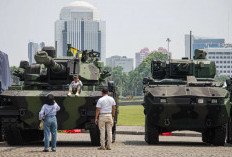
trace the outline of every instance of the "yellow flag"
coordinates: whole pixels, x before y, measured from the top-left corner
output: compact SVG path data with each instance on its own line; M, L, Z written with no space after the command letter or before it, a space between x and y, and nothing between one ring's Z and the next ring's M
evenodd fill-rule
M72 47L71 46L71 50L74 55L75 56L76 56L77 50L78 49L76 49Z

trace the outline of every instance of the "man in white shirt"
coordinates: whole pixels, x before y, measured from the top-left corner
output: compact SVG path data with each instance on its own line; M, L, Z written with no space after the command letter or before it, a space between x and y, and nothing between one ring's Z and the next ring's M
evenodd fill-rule
M100 138L101 148L100 146L99 150L105 150L105 127L107 130L107 145L106 149L109 150L111 150L112 136L112 129L115 113L115 105L116 105L115 101L112 97L108 96L108 89L106 88L105 87L102 91L102 95L103 97L98 100L96 107L95 124L98 125L99 125L100 133ZM99 122L98 119L98 115L99 117Z
M74 81L73 80L69 86L69 91L68 96L72 96L70 95L75 94L75 96L79 96L80 93L83 85L81 81L82 80L80 80L78 75L74 75L73 77Z

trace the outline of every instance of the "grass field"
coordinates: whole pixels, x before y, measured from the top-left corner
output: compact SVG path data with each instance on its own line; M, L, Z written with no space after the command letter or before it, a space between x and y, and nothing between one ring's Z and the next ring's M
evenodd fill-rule
M144 109L142 105L132 105L128 106L119 106L119 115L117 125L121 125L136 126L144 126L145 122L145 117L143 111Z

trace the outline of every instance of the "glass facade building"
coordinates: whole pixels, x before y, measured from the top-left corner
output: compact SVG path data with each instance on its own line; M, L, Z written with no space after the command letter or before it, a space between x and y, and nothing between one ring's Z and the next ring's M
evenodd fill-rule
M191 45L191 49L192 55L191 53L191 59L192 59L194 55L195 57L195 53L194 53L196 49L214 48L220 48L224 47L225 43L225 39L219 38L208 38L196 37L192 35ZM190 35L185 35L185 57L186 57L190 58Z
M34 57L35 53L41 50L42 50L42 49L45 45L44 41L43 43L42 41L40 44L32 42L29 42L28 45L28 56L29 64L31 64L35 63L35 61Z
M63 8L62 9L60 15L60 20L55 21L55 44L57 52L57 56L66 56L67 48L67 44L71 44L71 45L79 50L94 50L100 52L102 61L105 61L105 21L101 21L99 17L99 13L97 8L86 2L78 1L76 1Z

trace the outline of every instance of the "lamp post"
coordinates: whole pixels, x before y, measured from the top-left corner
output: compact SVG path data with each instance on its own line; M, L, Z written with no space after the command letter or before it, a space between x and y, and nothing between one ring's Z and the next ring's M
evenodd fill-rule
M169 52L170 54L169 49L169 43L171 42L170 38L167 38L166 40L168 44L168 56L170 60L170 57Z

